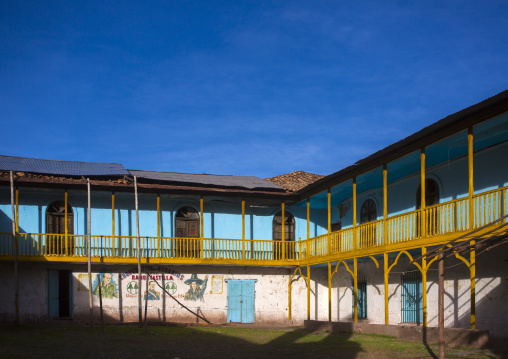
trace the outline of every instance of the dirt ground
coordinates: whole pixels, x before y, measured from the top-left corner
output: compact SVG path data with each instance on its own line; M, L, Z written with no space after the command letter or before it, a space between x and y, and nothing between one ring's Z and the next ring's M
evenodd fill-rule
M433 358L438 351L436 344L425 346L420 343L399 340L389 337L371 335L321 332L317 333L307 332L300 328L283 328L279 327L253 328L238 326L185 326L169 325L159 326L149 325L146 330L135 325L106 325L102 335L100 327L91 328L82 326L59 324L60 325L9 327L0 328L0 358L156 358L240 358L244 359L257 358L267 359L272 358L357 358L361 359L402 358ZM468 348L447 348L447 358L508 358L508 351L477 350Z

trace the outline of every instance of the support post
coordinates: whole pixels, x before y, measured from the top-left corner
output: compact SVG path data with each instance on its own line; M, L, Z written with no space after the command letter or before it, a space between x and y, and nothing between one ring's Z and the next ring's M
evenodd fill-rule
M285 202L283 201L281 206L282 208L282 230L281 237L282 241L281 256L281 260L284 260L285 258Z
M307 319L310 320L310 265L307 265Z
M332 254L331 229L331 188L328 188L327 193L327 221L328 237L327 235L328 243L328 254Z
M469 228L471 231L474 227L474 185L473 158L474 154L473 141L473 128L471 125L468 129L468 168L469 196L468 200L469 204L469 211L468 215L469 219ZM470 295L471 329L475 329L475 260L475 252L472 247L470 254ZM475 241L470 241L470 245L474 247Z
M64 198L64 207L65 205L64 214L65 219L64 217L65 239L65 250L63 251L61 251L67 255L69 254L68 251L69 246L68 239L68 212L67 208L68 204L68 192L66 188Z
M444 327L444 265L443 254L439 252L438 271L439 278L438 281L438 316L439 338L439 359L445 359L445 350Z
M470 299L471 325L471 329L476 329L475 322L475 251L471 249L470 256ZM475 241L471 241L471 245L475 245Z
M94 324L93 311L93 304L92 293L93 289L92 286L91 263L91 196L90 181L87 177L87 243L88 265L88 272L89 294L90 321L90 325L93 329Z
M19 231L19 190L17 187L15 190L15 208L16 212L15 216L16 224L16 232L18 235Z
M157 208L157 228L158 248L158 257L161 258L162 258L162 242L161 238L160 221L161 217L160 208L160 196L161 195L157 194L157 204L156 202Z
M422 267L421 265L422 271L422 301L423 323L423 327L427 327L427 262L425 254L427 253L426 247L422 247Z
M310 252L310 241L309 243L310 235L310 198L307 198L307 204L306 202L307 212L307 235L306 248L306 252L307 258L310 258L311 253Z
M383 245L387 245L388 243L388 238L387 217L387 164L384 164L383 167Z
M353 278L354 282L354 322L356 323L358 319L358 308L357 291L358 287L357 276L357 259L355 256L354 261L354 274Z
M389 324L389 310L388 303L389 299L388 292L388 267L389 269L388 262L388 253L383 253L384 271L384 296L385 316L385 324Z
M98 280L99 296L100 314L101 333L104 334L104 321L103 314L102 295L102 285L100 277L100 273L97 274Z
M203 195L201 195L200 198L200 249L199 254L200 252L200 257L203 258L203 237L204 239L203 232L203 223L204 208L203 210L204 202Z
M357 205L356 194L357 186L356 181L356 177L353 177L353 250L356 250L358 246L357 243L357 208L356 210Z
M426 202L425 204L426 192L425 159L425 147L422 147L420 156L421 162L421 195L420 218L420 236L421 238L425 237L427 232L426 229L425 212Z
M474 204L473 200L474 192L474 188L473 165L473 128L469 126L468 131L468 204L469 230L472 230L474 227Z
M112 198L111 196L112 206L112 242L114 247L118 248L117 244L116 246L115 235L115 194L116 193L112 192ZM119 256L123 255L120 252Z
M292 276L290 273L289 277L288 290L288 320L291 320L292 316L291 308L292 306L292 292L291 294L292 288Z
M138 177L134 176L135 201L136 223L137 239L136 243L137 249L137 253L138 275L138 312L139 326L141 329L142 323L142 314L141 285L141 248L139 224L138 196L137 185L137 178Z
M244 260L246 259L245 250L245 199L242 199L242 259Z
M328 319L330 323L332 320L332 313L331 294L331 281L332 277L331 270L331 262L326 263L328 264Z
M18 265L18 241L17 228L16 224L17 222L17 218L14 201L14 184L13 173L14 172L10 171L10 181L11 197L12 219L12 230L14 246L13 250L14 254L14 294L15 316L15 325L18 326L19 324L19 288Z

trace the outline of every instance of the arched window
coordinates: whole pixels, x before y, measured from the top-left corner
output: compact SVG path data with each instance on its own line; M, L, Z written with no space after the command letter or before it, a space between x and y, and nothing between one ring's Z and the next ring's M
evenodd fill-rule
M429 207L435 205L439 203L439 187L436 181L432 179L426 179L425 184L425 207ZM425 210L426 235L434 235L438 234L439 230L438 211L435 209ZM419 209L421 208L421 184L418 188L416 195L416 208ZM420 230L421 222L418 215L418 220L416 224L417 233L417 237L421 236Z
M176 214L175 219L176 237L195 238L199 238L200 236L199 229L200 231L200 225L199 216L198 212L191 207L187 206L179 209Z
M377 244L376 238L377 232L375 224L361 227L360 232L360 247L363 248L371 247ZM369 222L375 221L377 218L377 210L375 202L371 199L367 199L362 205L360 212L360 224L365 224Z
M200 218L198 212L191 207L185 206L178 210L175 216L175 233L177 238L175 239L173 248L175 257L184 258L199 258L200 256L200 232Z
M432 179L426 179L425 184L425 203L426 207L428 207L439 203L439 189L438 185L436 181ZM419 209L421 208L421 184L418 188L416 195L416 208Z
M54 201L46 208L46 233L48 234L46 237L46 248L47 254L56 254L63 255L61 254L74 255L74 237L72 236L65 237L65 201ZM73 226L74 219L72 207L67 203L67 234L72 235L74 232L74 224Z
M294 242L295 238L295 220L293 215L289 212L285 211L284 218L284 238L286 242ZM273 236L273 241L282 241L282 212L279 212L274 216L272 224ZM286 243L285 249L285 253L284 257L287 259L295 259L295 250L294 243ZM282 259L282 242L274 242L274 255L275 259Z
M375 202L371 199L367 199L362 205L360 213L360 224L368 223L377 219L377 211Z
M46 233L51 234L65 234L65 201L55 201L48 206L46 210ZM74 230L73 221L73 212L72 208L68 203L67 208L67 234L73 234L73 228Z

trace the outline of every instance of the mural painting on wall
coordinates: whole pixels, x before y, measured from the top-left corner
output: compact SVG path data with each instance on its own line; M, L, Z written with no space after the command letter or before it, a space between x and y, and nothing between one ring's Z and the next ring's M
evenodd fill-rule
M196 274L192 274L190 279L187 280L183 283L190 286L189 290L185 293L184 300L191 301L197 301L199 300L204 302L203 296L206 289L208 279L208 275L206 275L204 280L198 278Z
M160 292L158 291L156 291L155 285L156 285L155 281L150 281L148 285L148 294L145 290L144 293L143 300L160 300Z
M99 273L95 278L94 282L92 286L93 290L93 294L97 296L101 295L103 299L109 299L118 298L118 291L117 286L113 279L112 273ZM100 287L99 286L99 275L100 277Z
M150 280L149 284L148 297L143 283L141 288L144 300L154 301L160 300L161 296L161 292L157 291L156 281L163 285L166 291L172 295L176 293L177 287L175 282L177 278L183 281L184 275L170 268L159 266L142 266L142 270L143 274L140 276L141 280ZM126 298L132 298L137 297L139 290L140 290L138 282L138 268L132 268L132 269L119 275L121 279L128 279L125 294ZM148 277L146 274L147 272L151 274Z

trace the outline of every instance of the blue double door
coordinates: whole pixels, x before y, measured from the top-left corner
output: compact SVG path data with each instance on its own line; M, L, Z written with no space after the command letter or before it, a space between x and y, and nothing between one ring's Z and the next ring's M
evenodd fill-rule
M227 322L250 323L254 323L255 319L255 280L228 280L228 295L227 302L228 306L227 313Z

